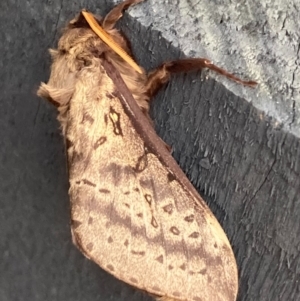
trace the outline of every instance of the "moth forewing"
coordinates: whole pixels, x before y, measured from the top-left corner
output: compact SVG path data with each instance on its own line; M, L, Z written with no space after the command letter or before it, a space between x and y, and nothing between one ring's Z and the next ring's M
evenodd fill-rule
M66 135L70 146L68 150L72 228L73 236L78 247L88 257L119 279L156 295L168 296L177 300L234 300L236 295L237 271L234 257L226 236L215 218L194 189L154 131L147 119L140 109L115 68L104 60L103 67L92 69L82 70L73 96L70 101L69 118ZM100 89L94 89L101 80Z
M235 300L237 288L237 270L234 256L227 238L223 230L209 209L170 154L145 117L115 69L109 63L105 62L103 64L109 76L113 81L118 90L117 96L122 104L125 114L130 120L130 127L136 131L134 141L140 140L139 144L144 145L146 151L136 158L147 157L147 168L138 175L140 184L145 184L147 178L151 189L144 193L147 202L150 197L154 204L155 212L148 217L152 219L157 215L158 225L156 236L159 232L159 227L163 235L164 249L161 253L154 252L157 261L165 260L165 263L161 263L164 269L161 277L157 276L158 283L166 282L167 278L175 285L167 284L163 290L173 291L172 297L176 298L189 296L189 300L203 299L206 295L207 300L219 300L222 295L222 300ZM186 290L185 294L174 290L181 281ZM202 291L201 296L197 297L196 288ZM219 288L216 292L212 293L214 286ZM207 291L202 287L201 283L206 287ZM175 273L176 267L179 272ZM195 276L198 272L199 277ZM158 290L154 293L159 294Z
M53 62L49 82L41 85L38 94L54 103L58 108L58 116L66 142L69 172L71 211L71 225L74 242L85 255L111 274L132 285L160 297L165 301L179 300L192 301L235 301L237 294L238 282L235 258L226 235L213 214L179 167L162 141L155 133L148 114L150 98L168 81L171 73L199 69L207 67L245 85L252 86L256 83L252 81L243 81L205 59L188 59L166 63L148 74L131 60L127 62L128 54L121 57L112 50L115 46L121 55L126 52L130 55L129 48L124 39L117 30L113 29L115 23L122 15L123 9L142 0L127 0L117 6L99 23L89 14L85 13L72 20L59 41L57 50L52 51ZM109 45L105 44L90 28L84 17L92 22L95 32L102 23L103 29L98 31L106 37Z

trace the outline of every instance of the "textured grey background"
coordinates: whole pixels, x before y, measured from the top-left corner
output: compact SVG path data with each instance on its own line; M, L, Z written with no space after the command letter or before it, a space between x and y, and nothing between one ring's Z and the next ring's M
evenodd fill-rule
M254 90L246 89L218 76L218 81L222 82L226 87L240 97L244 97L256 107L264 111L270 116L274 117L288 130L300 136L300 75L299 64L300 30L300 1L263 0L246 1L198 0L175 0L169 1L151 0L135 8L131 14L142 24L160 32L162 36L174 46L179 48L187 56L195 56L206 57L242 76L248 76L252 79L256 79L260 84L258 88Z
M240 275L239 301L295 301L300 299L300 227L299 223L300 207L300 147L299 138L293 135L299 129L299 97L296 59L298 54L297 3L257 3L252 1L227 4L221 1L149 1L130 11L132 17L126 16L120 25L131 41L139 63L149 69L166 60L189 55L205 56L242 76L256 79L261 83L257 90L251 90L232 83L225 79L206 72L174 77L167 89L161 92L153 103L152 112L158 132L173 148L175 158L213 210L231 240L238 263ZM48 79L50 62L47 48L55 46L61 27L81 9L85 7L103 16L113 5L110 1L51 1L24 1L2 0L0 4L0 52L2 56L0 62L0 230L0 292L1 300L60 300L64 301L95 300L150 300L152 299L113 278L82 256L72 244L69 227L68 183L62 138L58 129L55 108L34 95L39 83ZM266 114L256 108L266 109ZM250 44L251 50L245 51Z

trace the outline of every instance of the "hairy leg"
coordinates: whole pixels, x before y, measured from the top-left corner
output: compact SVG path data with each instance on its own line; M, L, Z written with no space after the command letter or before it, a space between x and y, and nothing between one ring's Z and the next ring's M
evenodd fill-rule
M182 72L185 73L191 71L202 70L200 69L206 68L210 69L220 74L225 76L230 79L246 86L255 87L258 83L254 81L245 81L240 79L232 74L221 68L215 65L210 61L206 59L200 58L193 58L191 59L184 59L175 61L167 62L162 65L148 74L148 80L146 85L147 93L150 98L154 96L162 86L168 82L172 73L178 73Z
M145 0L127 0L122 2L113 8L105 17L103 22L102 27L107 30L114 28L114 27L116 23L123 15L123 11L127 9L131 6L144 1Z

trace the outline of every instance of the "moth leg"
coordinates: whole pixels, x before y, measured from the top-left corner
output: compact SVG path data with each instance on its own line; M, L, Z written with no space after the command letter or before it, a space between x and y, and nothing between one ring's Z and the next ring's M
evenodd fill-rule
M221 68L215 65L207 59L199 58L192 58L190 59L182 59L180 60L167 62L162 65L148 74L148 80L146 84L146 88L147 94L150 98L154 96L162 86L168 82L172 73L178 73L183 72L183 73L200 70L204 68L210 69L220 74L225 76L230 79L246 86L253 87L257 86L257 82L253 81L245 81L241 79Z
M107 30L114 28L114 27L116 23L123 15L123 11L127 9L131 6L144 1L145 0L126 0L116 6L106 15L102 24L102 27Z

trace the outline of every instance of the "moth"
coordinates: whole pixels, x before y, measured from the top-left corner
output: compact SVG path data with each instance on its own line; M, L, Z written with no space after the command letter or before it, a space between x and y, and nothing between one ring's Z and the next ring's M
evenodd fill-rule
M127 40L114 28L117 21L128 7L144 0L127 0L114 7L104 18L96 17L84 10L68 24L60 39L56 50L50 50L52 61L50 78L47 84L42 82L37 94L56 105L66 147L70 187L69 192L71 207L71 229L73 241L83 254L111 274L129 284L147 292L164 301L184 300L193 301L236 301L238 286L237 266L231 246L219 223L171 155L168 147L155 133L149 115L149 105L152 98L162 86L168 82L172 73L209 68L245 85L254 86L255 82L241 80L205 59L186 59L168 62L147 74L133 59Z

